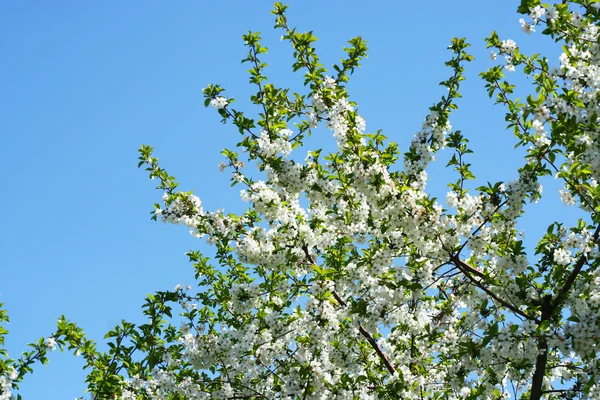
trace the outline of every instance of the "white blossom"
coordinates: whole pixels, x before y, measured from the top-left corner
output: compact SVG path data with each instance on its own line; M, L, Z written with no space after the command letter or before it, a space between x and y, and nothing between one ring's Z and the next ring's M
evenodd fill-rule
M226 107L228 103L226 98L224 97L218 96L211 100L210 103L211 106L218 109L222 109Z
M55 338L51 337L47 337L49 338L46 338L44 343L46 348L51 351L55 350L56 348L56 342Z

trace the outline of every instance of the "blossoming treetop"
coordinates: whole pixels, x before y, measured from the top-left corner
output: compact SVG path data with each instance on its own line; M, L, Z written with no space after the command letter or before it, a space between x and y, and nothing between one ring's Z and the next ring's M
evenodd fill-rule
M599 3L587 0L569 1L549 6L534 0L523 0L519 9L524 32L540 31L565 45L558 67L541 55L524 55L513 40L502 40L494 33L486 40L494 58L502 56L505 62L480 74L492 99L506 108L506 122L527 154L514 181L482 184L476 191L468 190L464 182L476 179L470 168L468 139L450 125L466 64L473 59L464 38L451 40L450 76L440 84L449 90L430 110L410 146L404 153L380 132L370 133L345 87L368 50L361 37L350 40L344 57L328 76L313 46L316 36L289 27L284 4L275 3L276 26L294 49L293 71L303 71L305 90L297 94L268 82L259 33L244 34L251 82L258 91L250 98L261 112L257 121L246 116L218 84L204 88L205 104L216 108L224 123L232 123L241 134L238 151L224 150L225 163L221 167L232 171L232 184L243 186L241 197L250 206L240 215L204 210L198 196L177 190L178 182L160 167L149 146L141 147L140 160L164 194L152 218L189 227L193 235L206 238L216 249L215 261L194 250L188 254L195 267L198 289L180 288L151 296L144 307L150 322L139 327L125 322L106 336L114 338L109 354L99 354L78 327L62 318L57 333L33 346L42 356L50 345L81 351L90 368L89 385L93 398L154 399L499 399L503 398L548 399L600 398L599 330L600 282L598 239L600 232L600 138L598 94L600 80L598 35ZM516 227L524 205L541 197L540 177L554 175L565 183L560 195L565 205L578 205L584 214L575 227L551 221L539 221L549 227L532 254L527 254ZM448 164L456 173L444 203L427 194L427 168L441 151L453 152ZM321 149L304 149L303 140L320 126L331 130L338 150L325 155ZM504 73L518 69L531 78L533 93L520 102ZM0 384L6 394L22 378L30 364L23 362L0 364L5 376ZM182 324L165 320L178 303L181 307ZM254 163L263 174L263 181L245 170L246 163Z

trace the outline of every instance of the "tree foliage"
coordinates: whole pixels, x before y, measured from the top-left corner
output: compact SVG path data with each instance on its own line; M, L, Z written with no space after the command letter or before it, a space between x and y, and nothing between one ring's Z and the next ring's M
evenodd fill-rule
M149 322L138 326L124 321L106 335L111 350L102 354L75 324L61 317L56 333L31 345L33 349L14 361L0 348L0 399L8 399L35 361L47 362L47 351L57 346L82 354L89 372L87 382L92 399L155 399L557 399L600 398L600 364L598 360L600 301L600 187L600 122L599 118L600 52L598 41L599 2L584 0L548 5L535 0L522 0L519 11L524 32L539 30L564 46L559 65L555 66L542 54L524 55L515 42L492 33L486 40L493 57L504 61L480 74L491 99L506 110L507 125L526 154L515 181L484 183L472 191L465 182L476 179L469 165L469 140L450 125L467 65L472 59L465 38L450 41L449 78L440 83L448 92L432 106L405 152L379 132L370 132L345 87L368 50L360 36L349 40L344 56L328 76L313 45L316 39L312 32L300 32L288 24L285 4L274 4L275 27L293 48L293 70L303 74L303 91L296 93L268 82L260 33L244 34L251 83L257 89L250 101L259 109L259 120L250 119L219 84L204 88L205 105L215 107L223 122L235 125L241 136L236 150L224 150L222 169L230 169L232 185L239 185L249 209L241 214L205 211L198 196L178 190L177 180L161 167L150 146L140 148L139 166L146 169L164 194L152 213L153 219L187 226L195 237L205 238L217 251L213 259L196 250L187 253L196 273L197 286L156 293L142 307ZM538 222L549 226L533 251L528 254L516 226L526 204L541 199L540 178L554 175L565 184L560 194L566 206L579 206L583 217L572 227L551 220ZM441 150L453 153L447 166L456 172L444 202L427 194L427 169ZM337 148L332 152L304 148L304 139L322 127L332 131ZM518 70L530 78L532 89L526 99L517 99L507 73ZM246 172L248 162L257 165L258 172ZM5 310L0 311L0 322L8 322ZM0 328L0 346L7 330Z

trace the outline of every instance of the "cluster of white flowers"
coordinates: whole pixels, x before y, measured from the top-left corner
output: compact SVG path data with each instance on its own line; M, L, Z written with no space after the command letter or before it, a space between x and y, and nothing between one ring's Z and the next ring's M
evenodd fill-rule
M594 250L594 245L592 235L592 233L588 231L590 230L584 229L578 234L571 232L569 233L565 241L565 246L568 248L572 248L576 250L579 254L588 255Z
M514 52L517 48L517 45L515 41L511 39L508 39L501 42L500 50L500 54L504 55L506 63L505 68L510 72L514 72L515 68L512 62ZM493 53L492 59L496 60L496 55Z
M551 142L549 138L546 136L546 132L544 126L544 122L539 119L535 119L532 123L532 126L534 130L534 142L535 146L540 147L548 146Z
M273 157L279 154L286 156L290 154L292 150L292 146L289 139L293 133L290 129L284 129L279 131L278 137L273 140L267 131L262 131L259 138L257 140L260 150L260 154L268 158Z
M323 84L323 88L330 89L334 89L337 85L336 81L332 77L326 76L324 79Z
M559 248L554 251L553 256L555 262L559 265L568 265L572 263L573 261L573 256L566 250L562 248Z
M53 351L56 349L56 341L54 337L49 337L45 339L45 345L48 350Z
M339 149L341 149L345 146L347 139L346 135L347 135L350 128L347 117L347 113L354 111L352 106L351 106L346 98L341 98L330 108L328 110L328 129L332 130Z
M185 323L180 329L181 358L207 380L180 379L175 372L185 364L169 359L154 372L151 380L130 380L123 398L141 390L157 399L176 393L186 398L210 399L228 397L298 398L315 399L379 398L378 388L394 387L399 398L420 399L436 392L439 398L509 398L509 383L522 393L529 387L540 352L540 307L531 307L547 292L556 296L561 287L539 287L579 262L598 257L596 238L585 228L561 229L555 242L542 248L550 272L533 273L516 226L526 204L541 198L540 167L548 152L568 139L556 134L557 113L571 114L587 128L568 143L563 173L584 164L586 185L595 188L600 177L599 135L589 118L600 113L600 50L591 38L599 32L580 21L581 34L590 39L589 44L572 43L549 79L563 80L579 101L553 95L529 111L533 148L516 180L476 194L455 188L446 195L447 210L426 192L427 168L445 146L450 127L447 112L431 112L413 138L402 171L393 171L389 161L394 155L369 142L365 123L336 80L326 76L307 97L313 102L299 115L314 129L322 122L333 134L338 150L322 161L311 151L303 163L292 160L293 133L290 129L266 130L248 139L266 179L254 181L235 171L234 179L247 185L240 197L251 204L250 211L240 217L204 212L199 199L188 193L170 193L164 198L166 207L155 212L168 222L184 224L219 248L221 268L212 269L219 283L205 283L206 301L197 325ZM582 361L596 358L600 316L600 274L591 267L585 272L593 278L577 283L560 310L573 316L564 329L552 326L544 337L551 350L547 356L552 367L543 379L549 391L556 382L600 375L600 363ZM559 24L557 9L537 6L530 10L531 23L520 20L524 31L531 34L537 24ZM506 58L506 69L514 70L518 55L515 41L503 40L494 49ZM559 192L564 204L575 204L575 192L564 189Z
M159 208L155 209L155 214L161 217L163 222L168 222L174 224L182 224L194 230L198 227L205 213L202 207L201 201L196 195L182 193L173 197L165 209ZM166 193L163 197L163 201L166 201L171 197Z
M534 7L530 10L530 12L529 17L532 19L534 24L537 24L540 20L540 19L546 15L547 11L544 7L538 5Z
M522 31L526 33L526 34L530 34L535 31L534 25L532 24L527 23L522 17L519 21L520 22Z
M501 50L502 54L512 55L516 49L517 45L515 41L511 39L506 39L508 40L503 40L501 43Z
M13 396L11 391L12 387L12 383L17 377L17 372L14 367L10 366L3 376L0 376L0 400L12 400Z
M559 192L561 200L563 204L568 206L572 206L576 204L576 200L570 192L570 191L562 189L559 189Z
M435 160L435 153L439 150L445 148L446 142L446 135L452 128L449 122L439 123L440 118L437 112L432 112L424 121L422 129L416 133L411 143L411 148L417 155L416 160L411 160L405 159L405 168L408 173L415 173L426 169L429 164Z
M226 107L228 103L227 99L224 97L218 96L211 100L210 103L211 106L218 109L222 109Z

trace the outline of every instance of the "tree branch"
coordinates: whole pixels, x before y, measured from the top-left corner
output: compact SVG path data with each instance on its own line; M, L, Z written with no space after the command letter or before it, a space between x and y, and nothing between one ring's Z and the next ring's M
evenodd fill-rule
M540 324L545 321L550 321L554 313L565 300L587 260L587 256L583 253L576 263L566 281L554 299L549 295L545 296L542 301L542 312ZM536 359L536 366L532 380L530 400L540 400L542 395L547 392L542 391L543 381L546 371L548 355L548 345L545 337L540 335L538 346L538 355ZM593 240L595 243L600 235L600 222L593 235Z
M455 264L464 274L466 271L483 279L485 277L484 273L483 273L477 269L467 264L463 261L457 256L453 260Z
M544 377L546 373L548 357L548 345L546 339L542 333L539 338L538 347L538 354L536 358L536 365L532 380L530 400L540 400L544 392L542 389ZM542 311L540 324L545 321L551 320L553 311L552 306L552 299L549 294L542 299Z
M393 375L396 371L395 367L391 363L381 349L371 334L359 323L359 331L366 339L378 355L384 364L389 373ZM346 302L333 290L333 295L336 300L341 306L346 306Z
M385 365L389 373L393 375L396 371L395 367L391 363L381 349L371 334L359 323L359 331L366 339ZM346 303L334 290L332 293L335 299L342 307L346 307ZM306 245L303 245L302 248L307 258L314 264L316 264L314 259L311 255Z
M560 289L551 306L553 313L566 298L576 279L581 271L587 260L587 256L584 254L582 254L576 263L572 271L562 288ZM593 235L593 241L596 242L600 235L600 224L599 222Z
M516 314L528 320L539 322L537 318L533 317L522 311L518 308L512 304L501 298L486 287L481 280L476 279L473 275L476 275L482 278L485 277L483 273L467 264L463 261L456 255L453 260L455 264L471 282L486 293L495 300Z

